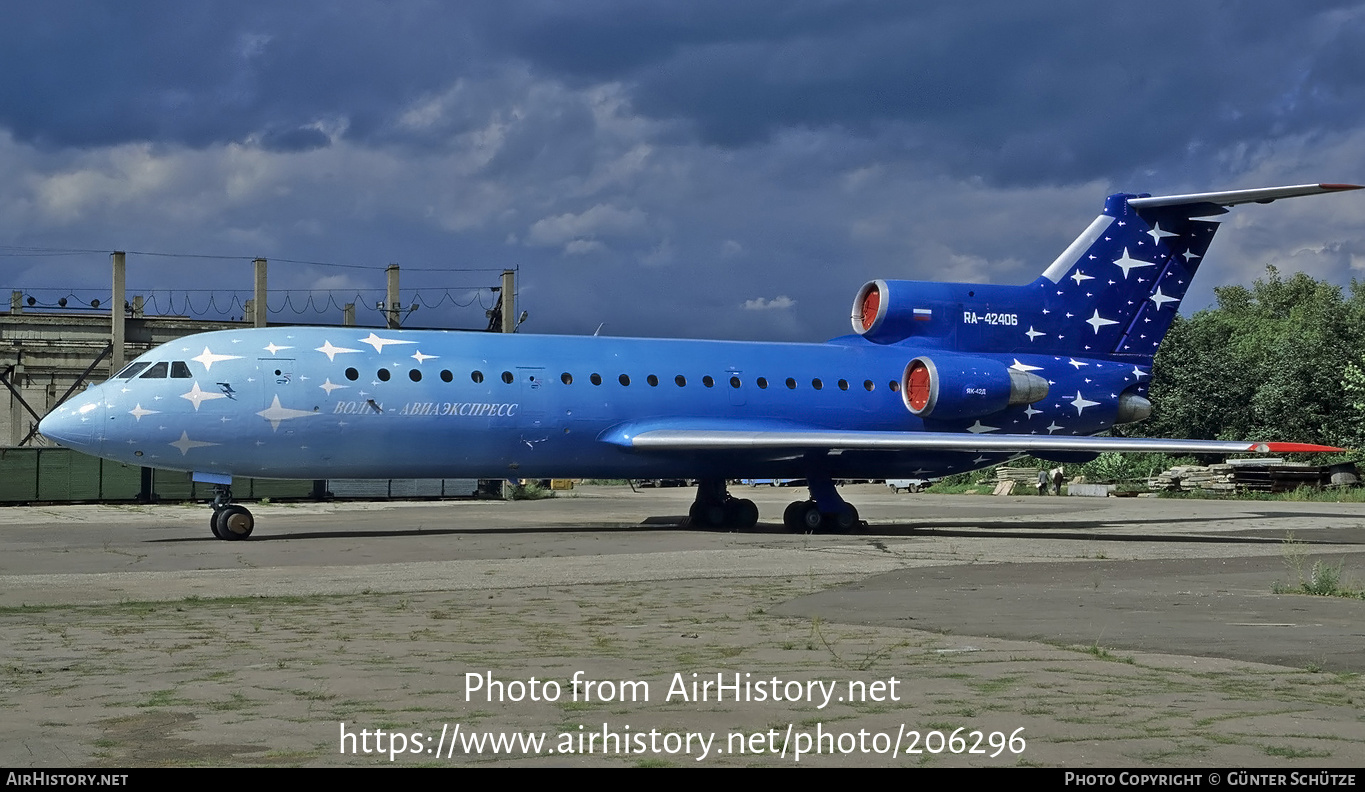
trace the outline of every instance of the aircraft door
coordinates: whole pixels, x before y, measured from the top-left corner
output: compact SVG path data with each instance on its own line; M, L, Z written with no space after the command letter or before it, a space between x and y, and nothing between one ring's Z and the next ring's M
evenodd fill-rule
M543 427L546 420L546 404L548 400L550 386L544 367L517 367L520 403L517 408L517 414L521 419L520 423L533 427Z

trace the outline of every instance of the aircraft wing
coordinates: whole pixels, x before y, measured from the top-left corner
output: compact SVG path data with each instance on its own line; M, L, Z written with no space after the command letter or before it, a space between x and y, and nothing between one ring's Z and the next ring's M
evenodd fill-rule
M1179 454L1208 453L1279 453L1336 452L1344 449L1320 445L1296 443L1076 436L854 431L808 429L748 430L689 428L678 429L621 427L601 438L607 442L641 452L711 451L766 451L785 452L819 450L832 451L928 451L1025 453L1039 451L1086 452L1149 452Z

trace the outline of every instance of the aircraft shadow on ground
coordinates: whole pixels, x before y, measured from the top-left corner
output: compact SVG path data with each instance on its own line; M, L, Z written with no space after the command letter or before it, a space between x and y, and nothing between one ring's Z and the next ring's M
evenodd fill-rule
M1295 540L1304 544L1365 544L1365 531L1357 538L1347 531L1318 528L1286 528L1283 536L1275 525L1279 520L1324 516L1316 513L1252 513L1267 525L1257 530L1271 535L1256 535L1243 530L1236 533L1120 533L1121 528L1140 526L1204 525L1215 521L1207 518L1113 519L1059 523L1039 520L984 526L979 523L959 521L934 521L864 525L846 534L852 537L1038 539L1148 543L1282 544L1291 532ZM447 536L548 535L583 533L631 534L645 532L739 533L749 535L800 536L779 523L761 523L746 529L691 525L684 516L655 516L636 524L608 524L589 522L543 526L494 527L437 527L348 530L290 530L286 520L278 522L276 531L255 534L248 541L315 540L319 539ZM206 531L205 535L150 539L149 543L219 541ZM1332 530L1332 539L1314 538L1314 534Z

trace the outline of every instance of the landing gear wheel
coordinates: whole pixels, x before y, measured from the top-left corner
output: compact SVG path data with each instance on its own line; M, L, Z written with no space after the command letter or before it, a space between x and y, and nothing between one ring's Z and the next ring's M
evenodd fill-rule
M814 501L809 501L802 504L803 508L800 514L802 527L806 532L813 533L819 533L827 522L824 514L820 512L818 507Z
M210 527L214 537L220 539L224 538L220 533L219 525L218 521L221 513L220 509L214 509L210 519Z
M855 507L846 503L844 509L837 513L825 516L825 524L837 533L850 533L859 523L859 516Z
M783 524L791 533L800 532L805 530L802 522L802 513L808 502L794 501L785 508L783 516Z
M232 541L248 538L254 529L254 518L248 509L233 503L217 512L214 523L216 531L220 538Z
M754 527L757 523L759 518L759 510L755 503L748 499L736 499L729 504L729 510L730 524L737 528L745 529Z

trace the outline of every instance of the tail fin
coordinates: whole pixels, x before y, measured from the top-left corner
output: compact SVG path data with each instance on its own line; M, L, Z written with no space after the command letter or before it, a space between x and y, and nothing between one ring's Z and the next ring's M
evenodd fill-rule
M1220 223L1204 219L1226 213L1227 207L1249 202L1266 203L1282 198L1358 189L1357 185L1315 184L1283 187L1156 197L1115 193L1106 200L1103 212L1031 285L1015 286L877 280L864 285L853 303L853 330L872 343L895 344L913 340L918 344L967 352L1067 355L1114 358L1149 364L1165 335Z
M1116 357L1150 361L1166 333L1220 223L1202 219L1226 213L1229 206L1250 202L1267 203L1277 199L1360 188L1354 185L1320 184L1158 197L1118 194L1108 197L1103 213L1033 283L1020 289L1033 314L1028 327L1021 327L1015 351Z

